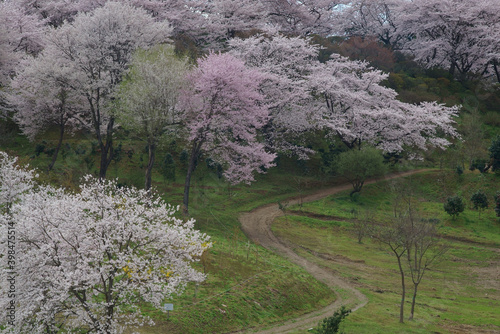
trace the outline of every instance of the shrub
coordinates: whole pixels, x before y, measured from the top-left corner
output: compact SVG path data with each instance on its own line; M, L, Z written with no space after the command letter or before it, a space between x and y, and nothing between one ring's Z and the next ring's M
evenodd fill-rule
M480 173L487 173L488 167L488 161L484 159L475 159L477 160L473 160L471 164L469 169L472 171L476 170L475 169L479 170Z
M491 145L488 150L489 150L490 154L491 162L491 166L493 171L499 171L500 169L500 135L497 135L497 137L493 139Z
M340 310L336 311L333 315L322 320L319 324L313 331L314 334L330 334L339 333L339 326L346 316L347 317L351 310L345 308L343 305Z
M445 202L444 206L444 210L455 219L460 213L464 211L465 207L465 204L462 198L458 196L448 197L446 204Z
M173 157L170 153L167 153L160 167L160 171L165 181L166 180L175 181L176 176L175 167L175 163Z
M479 190L471 196L471 201L473 204L473 208L479 211L479 217L480 215L480 211L488 207L488 200L486 194L481 190Z
M339 154L337 162L337 173L345 178L353 185L353 189L350 194L351 198L356 193L360 192L366 180L371 177L381 176L385 173L386 167L383 162L383 157L381 152L371 147L366 147L360 150L355 149Z
M183 168L187 168L188 161L189 157L189 154L187 150L185 149L183 149L180 154L179 157L180 162Z
M36 145L35 150L35 154L37 157L42 153L43 153L46 147L44 142L43 141L40 145L40 143Z

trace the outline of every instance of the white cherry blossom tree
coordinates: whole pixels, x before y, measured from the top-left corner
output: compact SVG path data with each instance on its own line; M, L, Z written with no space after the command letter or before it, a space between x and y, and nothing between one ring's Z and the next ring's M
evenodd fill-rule
M268 147L275 151L290 154L294 154L301 158L306 158L312 151L306 148L302 140L301 135L317 129L317 125L311 122L315 111L312 105L314 99L311 93L310 75L320 64L317 60L319 47L314 45L307 39L299 37L289 37L279 34L269 36L260 35L244 39L236 38L230 41L231 54L243 60L247 66L254 68L265 74L260 89L264 96L270 112L269 119L266 125L262 130Z
M149 14L145 10L116 2L107 2L104 6L100 7L89 13L81 13L76 16L74 21L63 24L60 28L54 28L49 32L47 46L44 52L45 56L53 59L63 66L69 68L69 75L63 79L63 84L86 101L85 105L91 124L92 129L98 142L101 155L99 177L104 178L113 155L113 134L115 127L115 118L111 110L112 102L115 97L115 91L122 78L123 73L128 67L134 51L138 48L147 48L158 43L168 40L171 29L166 21L158 22Z
M206 277L191 266L211 244L208 236L195 230L193 219L186 222L174 217L176 210L148 192L131 188L120 188L113 182L86 177L79 193L70 193L62 189L40 185L35 189L31 189L31 173L12 165L16 162L2 153L0 195L11 203L9 215L2 211L0 227L2 231L0 266L0 304L4 311L13 299L16 309L15 321L7 322L3 312L0 322L15 333L55 333L63 331L79 331L89 333L121 333L127 327L144 324L151 321L141 315L140 308L145 302L159 309L163 301L176 293L180 293L189 281L201 281ZM7 234L8 229L15 229L15 274L9 271ZM14 296L9 294L9 281L14 277L16 283ZM18 182L15 194L8 190L4 196L5 189L14 181ZM12 194L16 196L16 201L12 201Z
M331 136L336 136L349 148L359 148L364 141L386 152L401 152L407 146L412 146L425 150L429 145L443 148L451 143L442 137L459 137L453 126L454 122L453 118L458 112L458 107L449 107L433 102L417 105L400 102L395 91L381 85L382 81L387 78L387 74L369 67L365 62L353 61L335 54L328 62L311 76L314 87L314 93L322 104L317 114L317 122L330 132Z

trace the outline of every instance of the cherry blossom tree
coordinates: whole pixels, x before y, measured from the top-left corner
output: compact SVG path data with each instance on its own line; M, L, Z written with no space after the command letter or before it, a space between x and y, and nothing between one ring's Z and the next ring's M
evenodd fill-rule
M423 150L429 145L443 148L450 143L441 138L441 134L453 137L457 136L453 124L453 118L459 110L455 107L451 108L435 103L425 103L414 105L400 102L395 91L381 85L388 75L370 67L366 62L353 61L334 53L325 64L318 62L318 47L310 44L309 40L299 37L291 38L279 35L267 36L255 36L244 40L236 38L230 42L231 49L230 53L244 60L247 65L258 69L267 75L259 88L264 93L271 112L269 122L263 129L268 145L277 151L294 153L303 158L310 152L296 145L301 134L320 129L328 132L330 137L337 136L348 148L359 148L363 141L388 152L400 152L407 146L415 146Z
M313 34L317 34L326 36L334 32L335 27L334 23L337 18L337 13L340 6L344 1L320 0L304 0L300 1L280 0L262 0L266 6L269 24L276 27L280 31L286 34L307 36Z
M144 190L117 187L115 182L86 177L79 193L69 193L61 189L45 186L23 193L10 208L16 234L16 289L15 293L16 317L13 323L7 323L3 317L1 322L17 333L54 333L62 331L76 331L104 333L122 333L126 327L141 325L150 319L141 315L140 304L148 303L159 309L162 302L176 293L180 293L189 281L201 281L206 277L191 266L211 244L208 236L193 229L194 220L185 222L174 217L175 209ZM0 304L4 310L13 298L8 297L7 265L5 256L1 258L0 285ZM6 166L2 164L2 175L14 171L15 177L24 178L23 171L11 167L12 159ZM2 237L1 254L6 254L7 241ZM7 225L1 224L2 236L6 236Z
M155 22L154 18L144 10L116 2L108 2L103 6L89 13L81 13L76 16L73 22L67 23L60 27L52 29L49 33L47 46L44 52L47 57L55 59L60 65L69 68L69 75L64 80L64 84L71 89L78 95L85 99L92 128L97 139L101 155L99 177L104 178L113 155L113 134L115 126L115 118L111 109L116 87L120 83L122 75L129 65L133 52L138 48L146 48L160 42L166 41L171 31L167 22Z
M42 25L35 17L28 15L16 1L0 1L0 118L10 117L13 111L6 101L5 89L8 85L9 81L15 73L15 70L23 56L27 54L33 55L37 53L41 50L42 46L40 42L43 30Z
M184 193L184 211L188 212L190 181L195 168L197 159L203 154L210 156L214 161L220 163L225 169L223 175L230 183L235 184L242 182L249 183L254 180L253 172L263 172L263 168L270 168L276 155L266 152L263 144L257 141L257 130L266 124L269 113L263 97L259 92L259 86L263 78L260 72L246 68L243 62L228 54L221 54L211 53L206 57L198 60L197 66L188 76L189 86L193 89L185 92L181 101L185 112L185 119L187 131L187 138L190 144L190 155Z
M236 0L220 0L208 2L201 8L207 17L207 22L208 42L214 42L223 43L228 40L235 37L235 33L254 29L261 30L265 29L267 14L266 9L261 0L240 1Z
M470 72L483 73L491 57L491 49L494 45L490 40L491 33L497 30L499 25L498 3L490 0L481 0L472 2L453 0L438 1L434 0L410 1L404 6L399 14L402 24L400 28L403 33L411 34L412 38L405 44L404 51L413 54L416 60L428 67L438 66L448 68L450 73L463 81Z
M63 141L64 135L67 129L72 130L80 128L87 122L79 117L83 111L81 107L84 103L83 97L79 96L65 84L65 78L70 75L70 69L57 63L46 55L42 55L36 58L28 58L22 64L18 73L11 83L10 87L12 91L8 96L9 102L17 108L14 118L21 128L24 134L32 141L38 133L45 131L49 127L53 125L59 127L59 139L51 161L48 167L49 171L53 168Z
M451 143L441 136L459 137L453 126L453 118L458 112L458 107L449 107L433 102L426 102L419 105L403 103L396 99L397 94L394 90L382 86L381 82L388 77L380 71L372 69L364 62L352 61L338 55L332 55L331 59L321 68L311 75L314 87L314 93L322 104L317 113L317 122L324 128L328 130L331 136L337 136L348 148L359 148L364 141L386 152L402 152L405 146L413 146L423 150L430 146L443 148Z
M260 35L244 39L236 38L230 41L231 54L245 61L246 66L257 69L266 75L261 83L260 87L270 111L270 116L266 125L262 130L268 147L275 151L290 154L294 154L301 158L305 159L312 151L304 147L301 135L318 128L311 120L315 110L312 106L313 99L309 77L316 67L321 66L317 60L319 48L306 39L299 37L287 37L280 34L269 36Z
M176 57L173 46L163 46L147 51L137 52L132 62L132 67L120 89L119 95L119 109L117 117L122 126L133 131L140 139L147 142L149 156L145 179L145 189L149 190L151 186L151 174L155 159L155 151L163 135L172 135L175 130L174 126L179 125L182 119L182 112L179 108L178 101L181 91L185 89L186 83L186 76L189 69L188 59Z
M24 193L29 191L33 188L34 184L33 180L36 175L34 171L24 167L17 166L17 158L9 156L6 152L0 151L0 214L10 214L12 205L17 202L19 197Z
M19 4L13 1L2 1L0 4L0 86L6 86L9 78L13 75L15 68L23 55L28 54L32 55L38 53L42 48L41 39L43 32L41 22L34 17L27 14Z
M337 30L351 37L358 36L363 38L368 37L375 37L384 44L396 49L400 48L406 36L401 33L400 29L401 22L399 15L402 6L406 6L406 1L402 0L358 0L354 1L350 1L340 12L337 22Z

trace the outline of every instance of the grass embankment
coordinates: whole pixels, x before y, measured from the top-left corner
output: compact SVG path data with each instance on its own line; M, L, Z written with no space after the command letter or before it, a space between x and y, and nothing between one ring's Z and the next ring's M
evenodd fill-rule
M401 289L400 277L396 260L388 248L369 238L364 238L360 245L353 233L353 221L368 218L381 225L392 216L394 194L391 190L394 180L367 186L354 203L346 192L303 205L301 215L291 215L279 218L273 226L274 233L295 245L297 253L330 269L350 282L369 298L368 304L346 318L344 329L346 333L498 333L500 329L500 285L500 223L495 216L492 205L493 195L499 184L498 176L468 173L461 176L445 171L411 176L415 199L422 217L434 220L450 249L442 260L427 272L419 288L414 320L399 324L399 305ZM452 194L460 194L468 203L466 210L455 221L443 211L443 201ZM490 201L490 208L478 215L477 211L471 210L469 199L471 194L478 189L484 189ZM407 277L407 289L406 318L409 314L412 290L411 279ZM301 208L297 206L290 208L299 214Z

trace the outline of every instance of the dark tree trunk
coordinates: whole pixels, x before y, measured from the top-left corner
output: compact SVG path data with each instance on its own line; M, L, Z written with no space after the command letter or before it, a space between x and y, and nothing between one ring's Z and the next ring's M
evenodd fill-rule
M189 210L188 212L189 199L190 183L192 175L196 167L196 161L200 152L201 144L202 143L196 143L196 141L193 145L191 152L188 168L186 177L185 182L184 194L183 203L183 213L188 216Z
M413 293L412 304L409 319L410 320L412 320L414 315L414 311L416 299L418 284L419 283L414 283L414 291Z
M51 171L57 159L60 149L62 145L64 135L65 127L64 123L61 123L59 127L59 138L58 143L57 145L51 161L48 167L48 171Z
M103 143L102 138L98 137L101 151L101 158L99 174L99 179L105 179L107 170L113 158L113 135L114 119L112 116L108 123L106 133L106 141Z
M498 83L500 83L500 73L498 67L498 62L497 60L493 60L493 68L495 72L497 79Z
M351 197L355 194L354 193L360 192L364 184L364 180L362 181L355 181L351 184L353 184L353 189L350 193L350 197Z
M456 65L454 62L452 62L449 69L449 74L454 78L455 75Z
M401 276L402 291L400 307L400 317L399 321L400 323L404 323L404 306L406 289L405 288L405 279L404 272L402 267L400 255L398 258L398 263Z
M146 169L145 178L145 190L148 191L151 189L152 179L152 171L155 160L155 151L156 147L155 144L149 144L148 147L149 155L148 164Z

